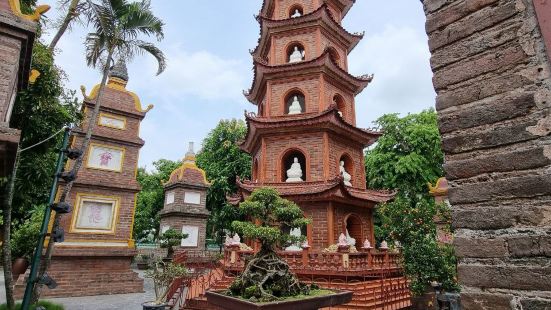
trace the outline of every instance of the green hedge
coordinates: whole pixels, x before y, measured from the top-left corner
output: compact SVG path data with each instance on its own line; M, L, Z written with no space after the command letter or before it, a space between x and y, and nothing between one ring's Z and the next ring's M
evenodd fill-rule
M61 305L52 303L53 302L45 301L39 301L38 304L36 305L31 305L30 310L35 310L37 305L44 307L48 310L62 310L66 309ZM7 308L6 304L2 304L1 306L0 304L0 310L7 310ZM16 305L15 310L21 310L21 304L19 303L17 304Z

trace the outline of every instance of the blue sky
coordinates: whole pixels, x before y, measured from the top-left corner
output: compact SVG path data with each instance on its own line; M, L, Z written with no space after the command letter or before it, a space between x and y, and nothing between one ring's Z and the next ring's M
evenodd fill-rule
M154 12L165 21L165 39L157 45L165 52L168 59L168 68L161 76L155 76L156 64L150 56L137 57L129 66L130 81L127 88L137 93L143 105L154 104L155 108L148 113L142 124L140 136L147 142L140 153L140 166L152 167L151 162L161 158L176 160L182 158L186 151L188 141L195 141L198 145L220 119L243 118L243 110L256 111L255 107L246 101L241 91L250 87L252 76L252 60L248 51L256 46L259 33L259 25L253 17L260 9L262 0L152 0ZM386 113L400 113L417 112L433 106L435 94L432 87L427 38L424 29L425 18L420 1L404 0L383 1L379 0L358 0L342 24L351 32L365 31L365 37L349 56L349 70L354 75L375 73L375 80L356 99L357 123L359 127L372 127L372 121ZM101 78L98 71L85 67L83 43L87 28L77 25L59 42L56 62L68 75L67 87L77 89L83 84L89 91ZM43 0L39 3L51 4L52 10L46 14L51 20L57 20L59 12L56 0Z

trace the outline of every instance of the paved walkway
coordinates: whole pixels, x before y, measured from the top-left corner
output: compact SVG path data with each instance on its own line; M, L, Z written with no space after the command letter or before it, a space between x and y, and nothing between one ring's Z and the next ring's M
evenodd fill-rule
M118 295L107 295L83 297L57 298L46 299L59 304L62 304L65 308L65 310L137 310L142 309L141 303L155 299L153 285L151 279L145 279L144 287L145 293L128 294ZM1 274L0 279L0 303L5 302L5 293L3 271L0 269ZM143 279L143 271L136 270Z

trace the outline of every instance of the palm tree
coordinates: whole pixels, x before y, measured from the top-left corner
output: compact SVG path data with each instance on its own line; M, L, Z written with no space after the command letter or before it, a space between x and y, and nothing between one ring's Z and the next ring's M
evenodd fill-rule
M131 3L127 0L87 0L85 5L89 6L86 11L88 22L95 30L88 34L85 40L86 50L86 59L88 66L101 69L103 73L101 84L95 102L95 106L89 121L85 137L80 148L83 154L87 149L95 126L108 76L114 59L125 60L130 60L135 56L147 53L155 57L158 63L158 74L162 73L166 67L166 62L163 52L153 44L140 39L140 35L153 36L159 41L163 38L163 22L153 14L149 0ZM39 278L45 273L50 263L54 242L50 238L44 260L41 266ZM65 201L74 183L68 181L60 197L61 202ZM80 156L75 162L71 171L75 176L81 167L84 156ZM38 300L40 284L34 286L33 301ZM56 214L54 221L54 227L58 227L61 215Z

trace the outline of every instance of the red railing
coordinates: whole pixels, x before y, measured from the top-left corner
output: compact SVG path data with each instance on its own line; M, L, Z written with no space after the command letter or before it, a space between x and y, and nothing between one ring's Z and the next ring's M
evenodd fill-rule
M281 251L277 254L284 259L295 273L309 273L313 270L320 274L331 273L338 271L343 274L360 276L373 274L382 269L392 272L394 271L399 272L401 269L400 264L401 254L397 252L383 251L375 251L352 253L333 253L305 250L300 252ZM237 271L244 268L247 257L254 255L253 251L241 251L237 249L226 248L223 262L225 269Z

